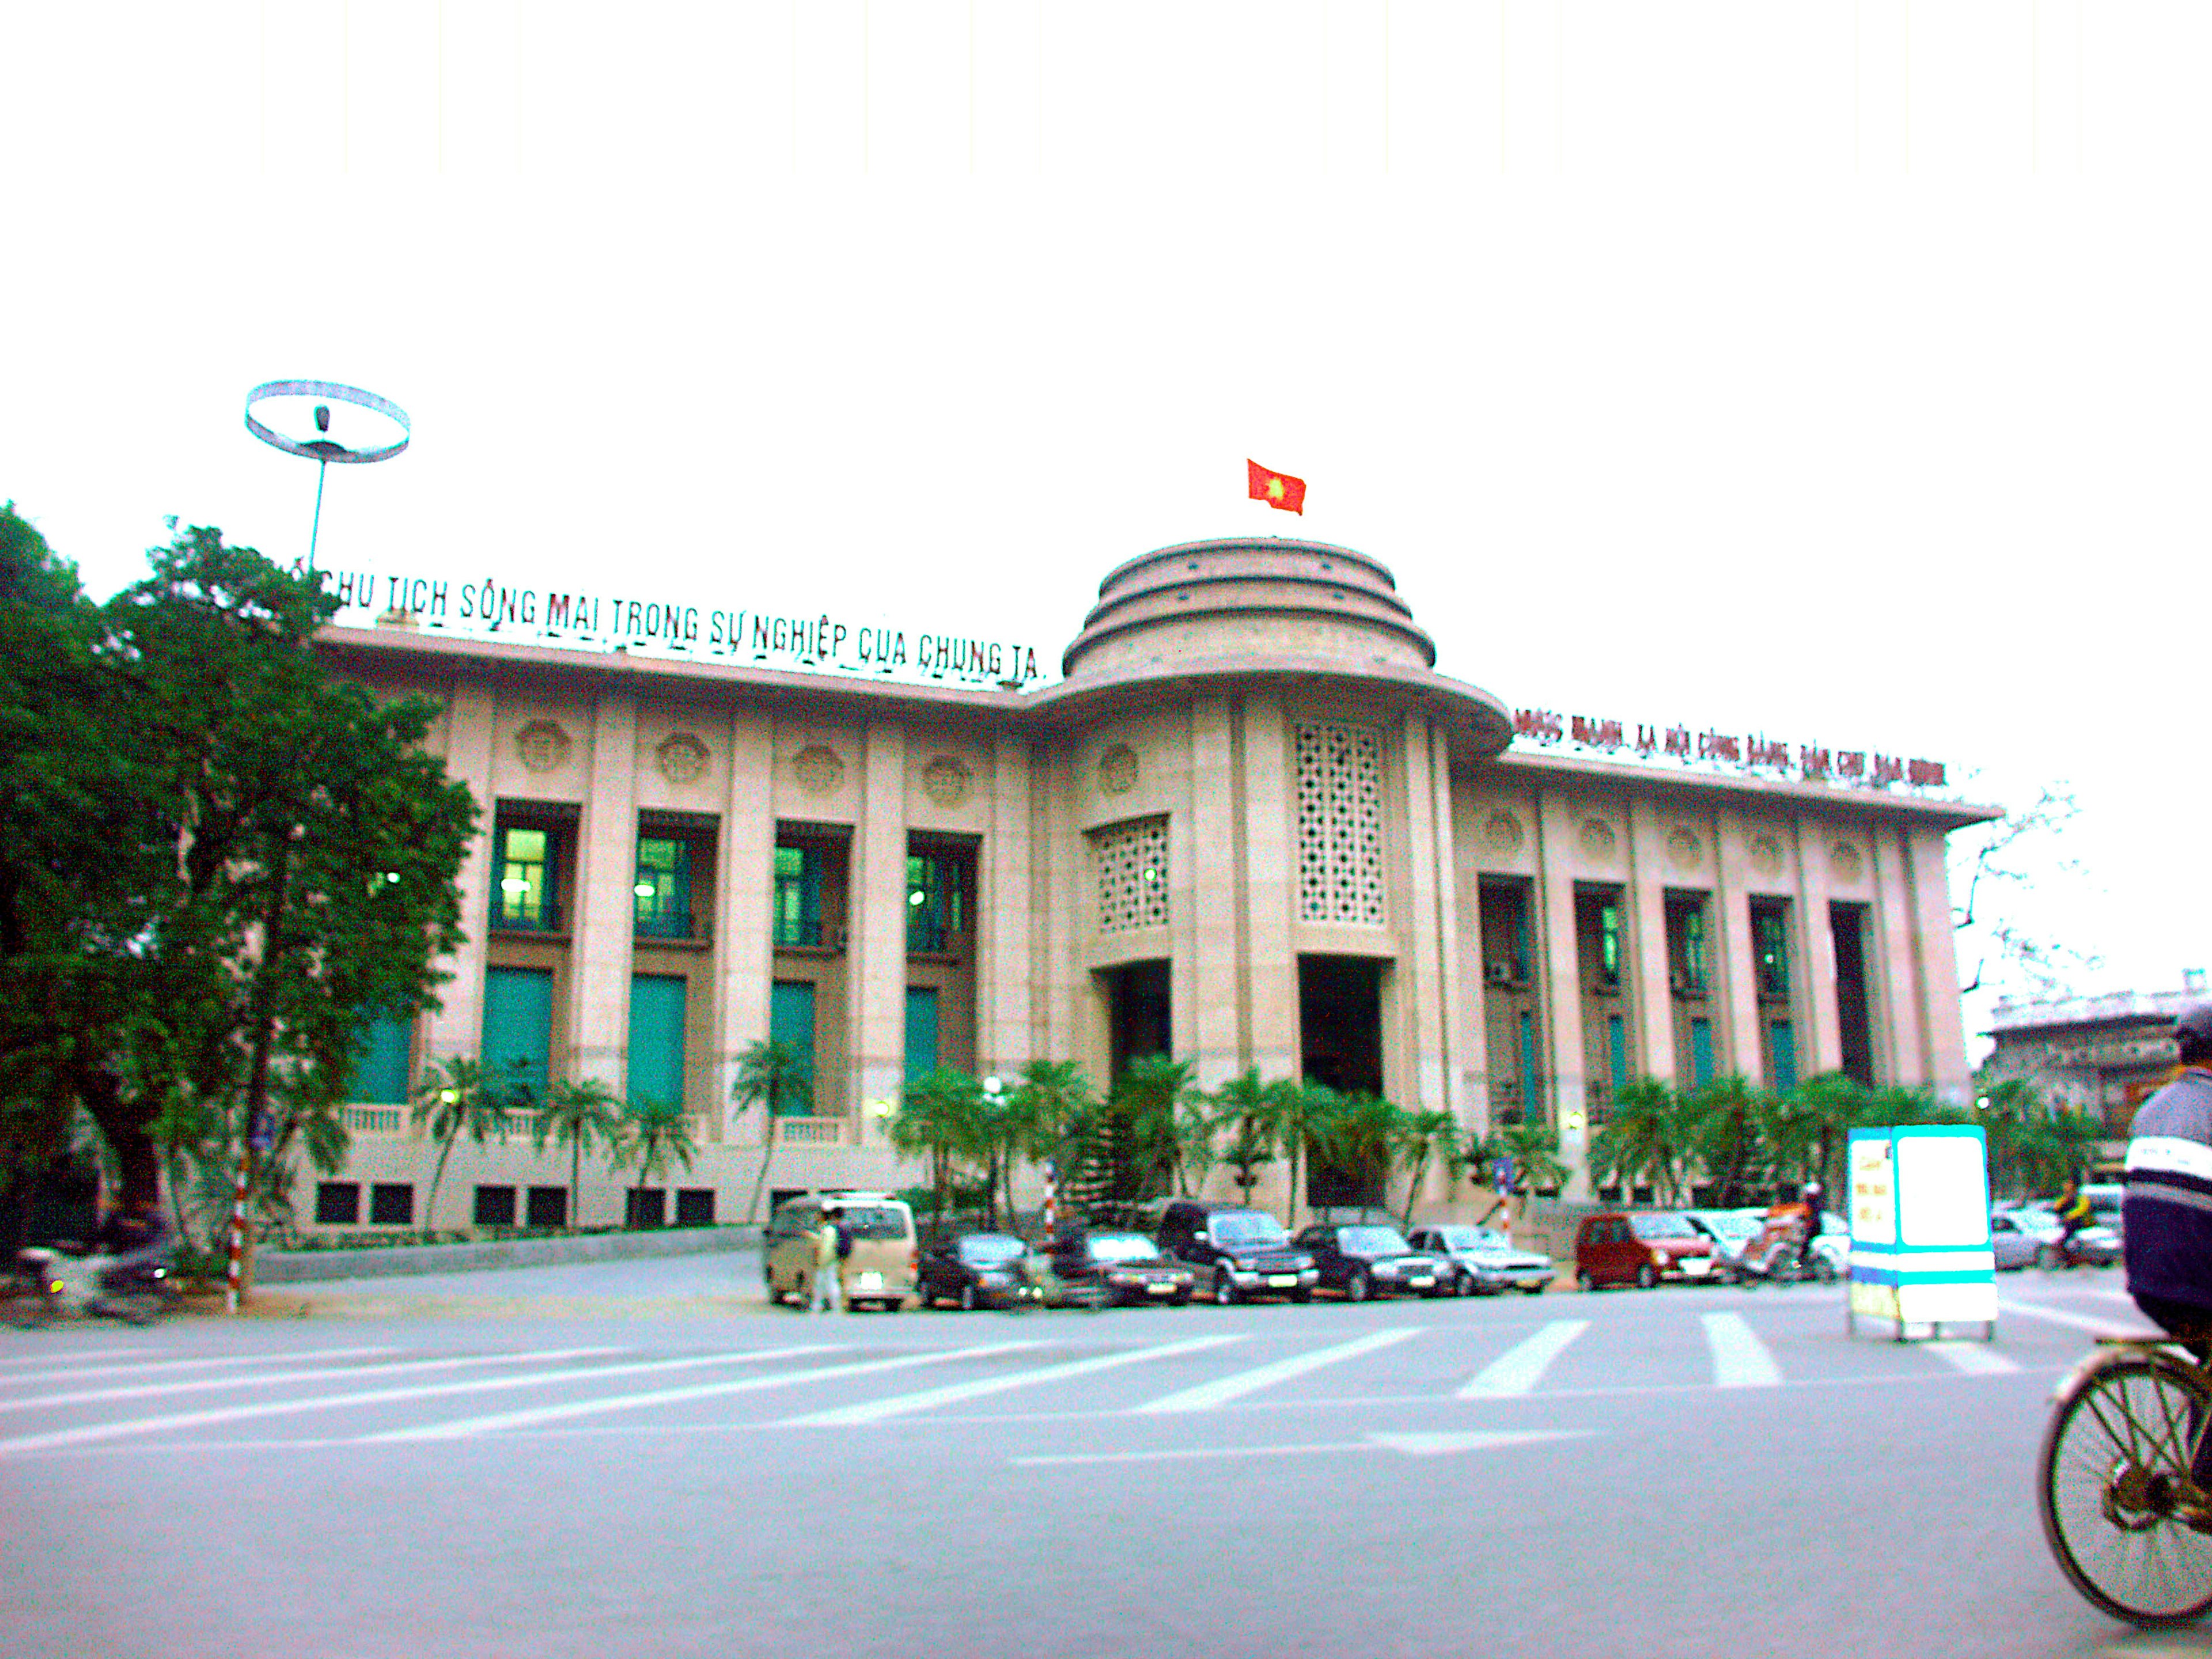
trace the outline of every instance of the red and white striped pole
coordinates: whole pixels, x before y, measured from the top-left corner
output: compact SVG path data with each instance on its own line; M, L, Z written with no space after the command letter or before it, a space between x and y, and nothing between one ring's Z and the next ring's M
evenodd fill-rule
M1056 1235L1057 1217L1056 1185L1056 1164L1048 1159L1042 1165L1044 1182L1044 1198L1042 1210L1043 1233L1048 1241Z
M242 1149L234 1191L234 1206L228 1235L227 1276L227 1297L228 1311L234 1315L240 1310L242 1261L252 1153L251 1147Z

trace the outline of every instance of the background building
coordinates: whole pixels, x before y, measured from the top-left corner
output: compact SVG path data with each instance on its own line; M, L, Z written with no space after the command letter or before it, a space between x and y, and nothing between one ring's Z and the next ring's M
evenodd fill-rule
M1575 1164L1617 1085L1647 1073L1692 1085L1734 1070L1779 1087L1826 1068L1962 1097L1966 1085L1944 836L1990 811L1841 781L1714 774L1510 749L1516 720L1492 694L1435 672L1436 651L1381 563L1338 546L1260 538L1166 547L1115 568L1047 690L966 690L439 634L408 623L325 632L328 659L380 692L423 692L446 710L430 740L484 806L484 831L463 871L465 945L436 1013L375 1034L353 1109L354 1167L322 1192L319 1219L428 1223L411 1207L428 1156L406 1129L405 1092L426 1060L459 1055L684 1101L706 1149L687 1185L647 1206L673 1219L733 1218L771 1146L773 1188L907 1182L883 1131L904 1082L938 1064L1010 1075L1031 1058L1075 1059L1101 1086L1139 1054L1170 1051L1210 1087L1251 1066L1449 1110L1468 1127L1530 1117L1556 1124ZM476 1214L547 1219L563 1200L567 1162L513 1146L455 1152L446 1191L477 1194ZM812 1056L814 1107L775 1121L729 1103L738 1055L770 1033ZM586 1188L580 1221L618 1221L623 1200L603 1170ZM441 1197L441 1223L456 1224L469 1205Z
M1994 1006L1990 1036L1995 1044L1982 1073L1987 1082L2020 1077L2033 1083L2049 1104L2099 1115L2105 1128L2105 1158L2116 1162L2123 1155L2136 1106L2172 1078L2179 1052L2169 1034L2180 1013L2207 998L2204 973L2188 970L2179 992L2117 994L2024 1003L2000 1002Z

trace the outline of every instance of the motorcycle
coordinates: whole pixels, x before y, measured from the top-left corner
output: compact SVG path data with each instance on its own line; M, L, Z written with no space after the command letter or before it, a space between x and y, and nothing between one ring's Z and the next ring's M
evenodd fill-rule
M2079 1230L2069 1242L2063 1237L2047 1240L2037 1246L2036 1266L2045 1273L2068 1270L2076 1267L2108 1267L2120 1260L2122 1253L2119 1239L2108 1227L2089 1226Z
M66 1318L108 1318L137 1327L149 1324L180 1304L182 1293L166 1264L157 1261L137 1265L118 1279L112 1277L115 1258L100 1255L81 1255L40 1246L21 1250L17 1255L15 1280L0 1307L0 1319L18 1328L40 1328Z

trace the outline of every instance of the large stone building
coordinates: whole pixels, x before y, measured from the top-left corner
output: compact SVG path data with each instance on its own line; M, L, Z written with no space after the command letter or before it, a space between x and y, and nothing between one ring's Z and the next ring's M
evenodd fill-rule
M1966 1085L1944 838L1986 811L1838 778L1863 762L1771 777L1514 746L1516 717L1492 694L1435 672L1435 648L1379 562L1325 544L1259 538L1166 547L1117 568L1047 689L962 688L441 633L402 613L322 636L329 661L380 691L427 693L446 711L429 740L483 805L483 829L462 871L465 938L435 1013L375 1035L361 1076L351 1168L319 1195L320 1220L426 1224L416 1192L431 1162L400 1105L427 1060L474 1054L543 1079L595 1076L625 1095L679 1097L696 1114L704 1149L668 1218L733 1218L773 1143L772 1188L911 1182L888 1146L884 1121L906 1079L936 1064L1009 1075L1033 1058L1074 1059L1101 1085L1137 1054L1170 1051L1211 1086L1250 1066L1448 1109L1468 1127L1533 1116L1557 1125L1571 1163L1620 1080L1650 1073L1691 1084L1734 1070L1776 1085L1828 1067L1960 1096ZM456 1152L436 1222L557 1218L568 1162L514 1145ZM775 1121L730 1104L738 1055L770 1033L812 1056L812 1108ZM586 1179L580 1221L619 1220L621 1190L603 1169Z
M2208 999L2203 972L2187 970L2180 991L2118 994L2023 1002L1999 1001L1991 1011L1992 1050L1983 1071L1986 1081L2020 1077L2035 1084L2046 1103L2098 1116L2104 1130L2103 1160L2113 1166L2123 1158L2136 1108L2172 1078L2179 1050L2170 1034L2179 1014Z

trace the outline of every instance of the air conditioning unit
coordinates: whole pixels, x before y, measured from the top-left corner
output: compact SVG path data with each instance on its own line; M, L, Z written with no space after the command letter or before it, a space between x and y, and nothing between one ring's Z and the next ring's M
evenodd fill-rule
M1500 962L1491 962L1485 964L1485 979L1487 983L1510 987L1516 981L1512 964Z

